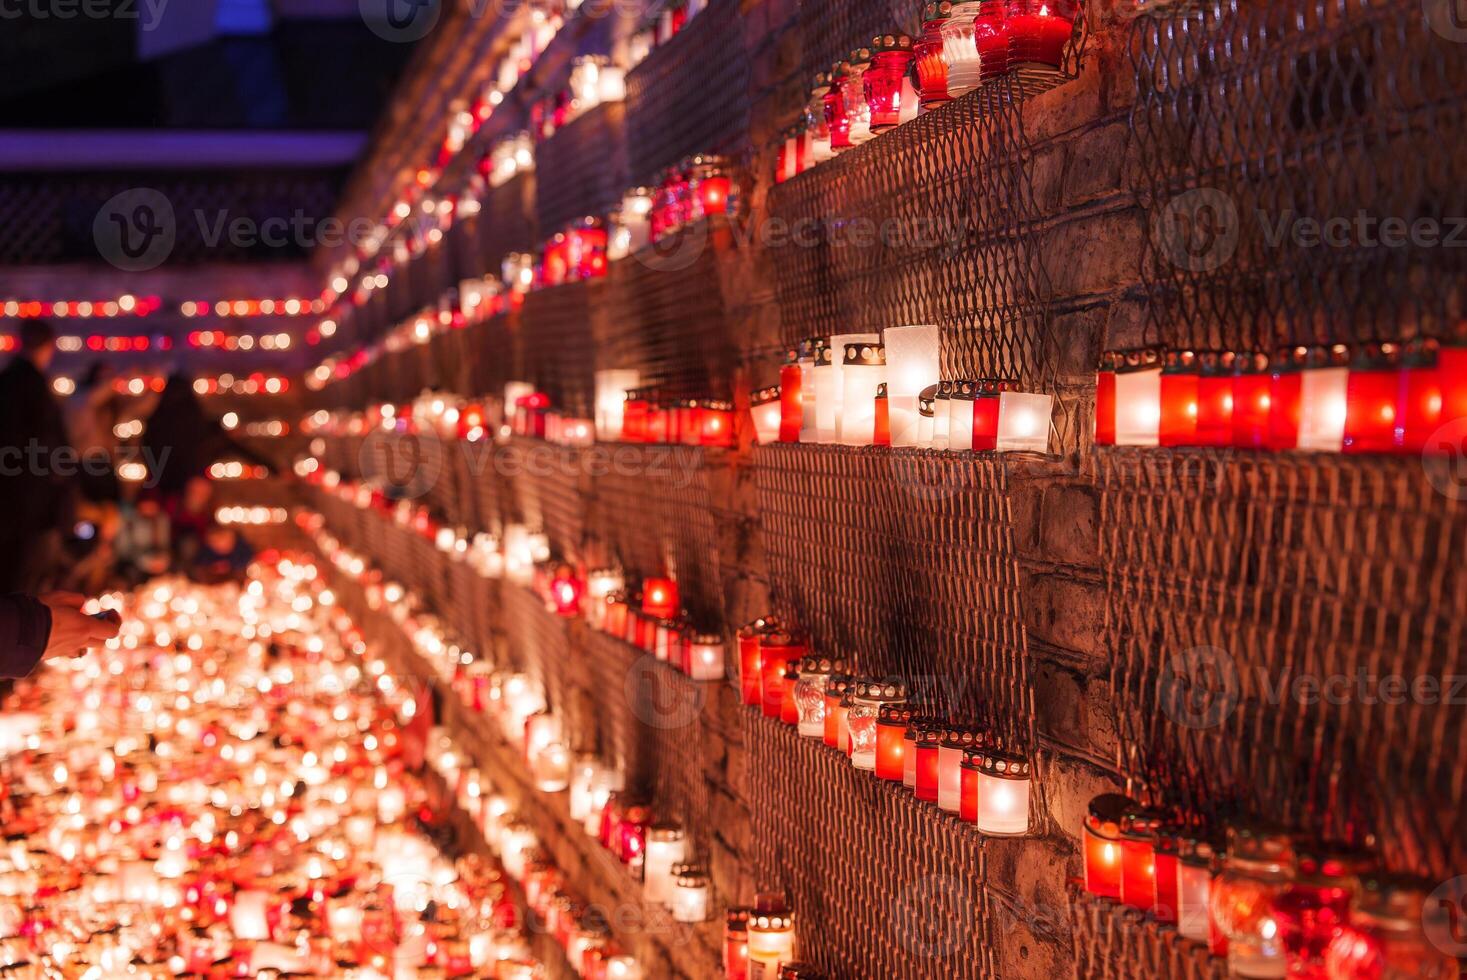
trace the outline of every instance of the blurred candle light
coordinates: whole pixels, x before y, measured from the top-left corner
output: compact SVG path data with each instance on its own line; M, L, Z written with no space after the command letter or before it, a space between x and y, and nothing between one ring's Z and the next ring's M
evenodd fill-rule
M924 389L935 383L939 376L940 334L937 325L911 325L886 328L882 333L887 363L886 375L892 447L909 447L922 445L920 438L918 400Z

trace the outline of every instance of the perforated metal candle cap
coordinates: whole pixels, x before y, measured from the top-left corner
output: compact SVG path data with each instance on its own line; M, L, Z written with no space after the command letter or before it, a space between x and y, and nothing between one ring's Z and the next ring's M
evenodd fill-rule
M981 746L981 742L978 730L972 726L962 725L948 725L942 730L942 747L962 749Z
M759 618L740 627L738 631L739 635L744 637L763 636L781 629L780 621L772 616Z
M1174 350L1166 352L1163 362L1163 369L1165 373L1191 373L1199 368L1199 357L1198 352L1191 350Z
M952 13L952 3L947 0L938 0L938 2L928 2L924 9L924 22L940 21L950 18Z
M935 400L949 400L952 398L954 389L954 381L947 380L938 382L937 390L934 396Z
M1288 867L1292 860L1292 843L1288 834L1276 826L1265 822L1241 822L1229 826L1227 833L1227 866L1276 872Z
M826 685L826 695L839 697L845 694L855 684L855 679L849 675L839 674L832 674Z
M885 349L883 345L866 343L853 343L844 345L843 363L848 366L883 366L886 362Z
M806 657L796 662L801 673L810 674L830 674L836 668L837 662L828 657L815 655Z
M779 971L778 980L825 980L826 975L810 964L795 962L782 965Z
M681 827L675 824L667 823L659 823L651 826L648 830L647 834L649 842L666 843L674 843L685 838L685 833Z
M1294 877L1299 883L1314 886L1325 886L1336 885L1373 871L1377 865L1376 858L1366 850L1337 842L1296 841L1293 847L1294 867Z
M977 397L994 398L999 397L1003 392L1017 391L1020 387L1017 381L1010 379L980 379L975 382Z
M815 356L816 364L822 366L834 364L834 357L832 349L828 347L822 347L816 352Z
M748 927L750 931L771 932L778 932L787 931L793 928L793 912L786 910L757 910L750 916Z
M717 633L703 632L694 632L687 635L688 642L694 645L705 646L721 644L724 641L722 635Z
M1260 351L1240 352L1232 354L1231 362L1234 375L1255 374L1262 374L1268 372L1270 365L1270 359L1268 355Z
M978 390L978 382L971 380L959 379L951 382L950 398L957 400L965 400L970 401L976 399Z
M1348 366L1351 358L1350 348L1342 343L1334 345L1303 345L1284 348L1275 359L1281 370L1298 370Z
M695 888L708 887L710 880L709 875L706 869L700 865L689 863L672 866L671 871L679 887Z
M987 750L980 753L978 764L978 770L985 775L996 778L1023 780L1030 778L1031 772L1031 764L1027 758L1017 753Z
M731 907L726 910L726 930L732 933L746 933L750 919L753 914L754 910L748 907Z
M871 49L866 47L853 48L845 62L853 69L863 69L870 63L872 55Z
M1155 348L1139 348L1116 352L1117 362L1115 370L1120 373L1149 370L1160 367L1161 361L1161 352Z
M882 701L899 701L905 699L907 692L905 684L897 681L883 680L858 680L852 689L854 696L867 700Z
M1165 814L1156 809L1137 805L1130 808L1122 816L1119 827L1121 835L1136 840L1155 840L1165 821Z
M798 355L801 360L816 358L818 351L829 346L829 337L810 337L801 340L798 349Z
M1104 836L1111 837L1118 837L1121 821L1127 812L1137 807L1137 802L1123 794L1100 794L1091 800L1087 808L1086 825L1092 830Z
M1372 872L1362 876L1351 915L1354 920L1366 920L1394 930L1414 929L1419 927L1428 911L1434 913L1440 910L1426 908L1426 899L1434 884L1410 875Z
M905 729L917 712L913 706L899 702L882 703L878 707L877 724L900 727Z
M900 33L878 35L872 40L871 51L876 54L897 51L911 51L913 40L910 36Z
M918 395L918 409L920 414L925 417L933 417L935 413L935 402L939 386L935 384L926 387Z

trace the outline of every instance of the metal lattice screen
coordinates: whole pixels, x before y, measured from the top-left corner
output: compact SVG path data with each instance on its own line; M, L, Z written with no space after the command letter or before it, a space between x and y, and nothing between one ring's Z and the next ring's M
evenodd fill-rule
M629 184L624 136L625 104L617 102L598 105L563 127L536 148L537 171L545 177L537 186L536 213L539 226L547 236L561 230L577 219L587 216L603 217L615 208Z

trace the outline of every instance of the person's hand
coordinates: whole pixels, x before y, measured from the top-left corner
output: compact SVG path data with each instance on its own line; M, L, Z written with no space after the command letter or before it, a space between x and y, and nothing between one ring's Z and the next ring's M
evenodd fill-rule
M115 612L108 612L96 617L83 613L82 607L86 597L72 593L52 592L38 598L51 612L52 626L45 653L45 658L74 656L87 647L98 645L117 635L120 627L120 619Z

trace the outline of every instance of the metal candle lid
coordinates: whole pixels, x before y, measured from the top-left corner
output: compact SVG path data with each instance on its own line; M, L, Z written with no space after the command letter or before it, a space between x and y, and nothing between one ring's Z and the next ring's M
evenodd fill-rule
M781 386L775 385L754 390L750 395L751 406L757 407L778 401L781 395Z
M896 701L905 699L907 693L905 684L897 681L883 680L858 680L855 684L853 690L854 696L865 700L886 701Z
M913 42L910 36L900 33L876 35L871 44L871 50L875 53L884 53L894 51L911 51Z
M1016 753L985 750L979 754L977 768L981 773L996 778L1023 780L1030 778L1031 765L1027 758Z
M882 366L886 364L886 358L884 346L879 344L865 343L851 343L844 345L843 363L848 366Z

